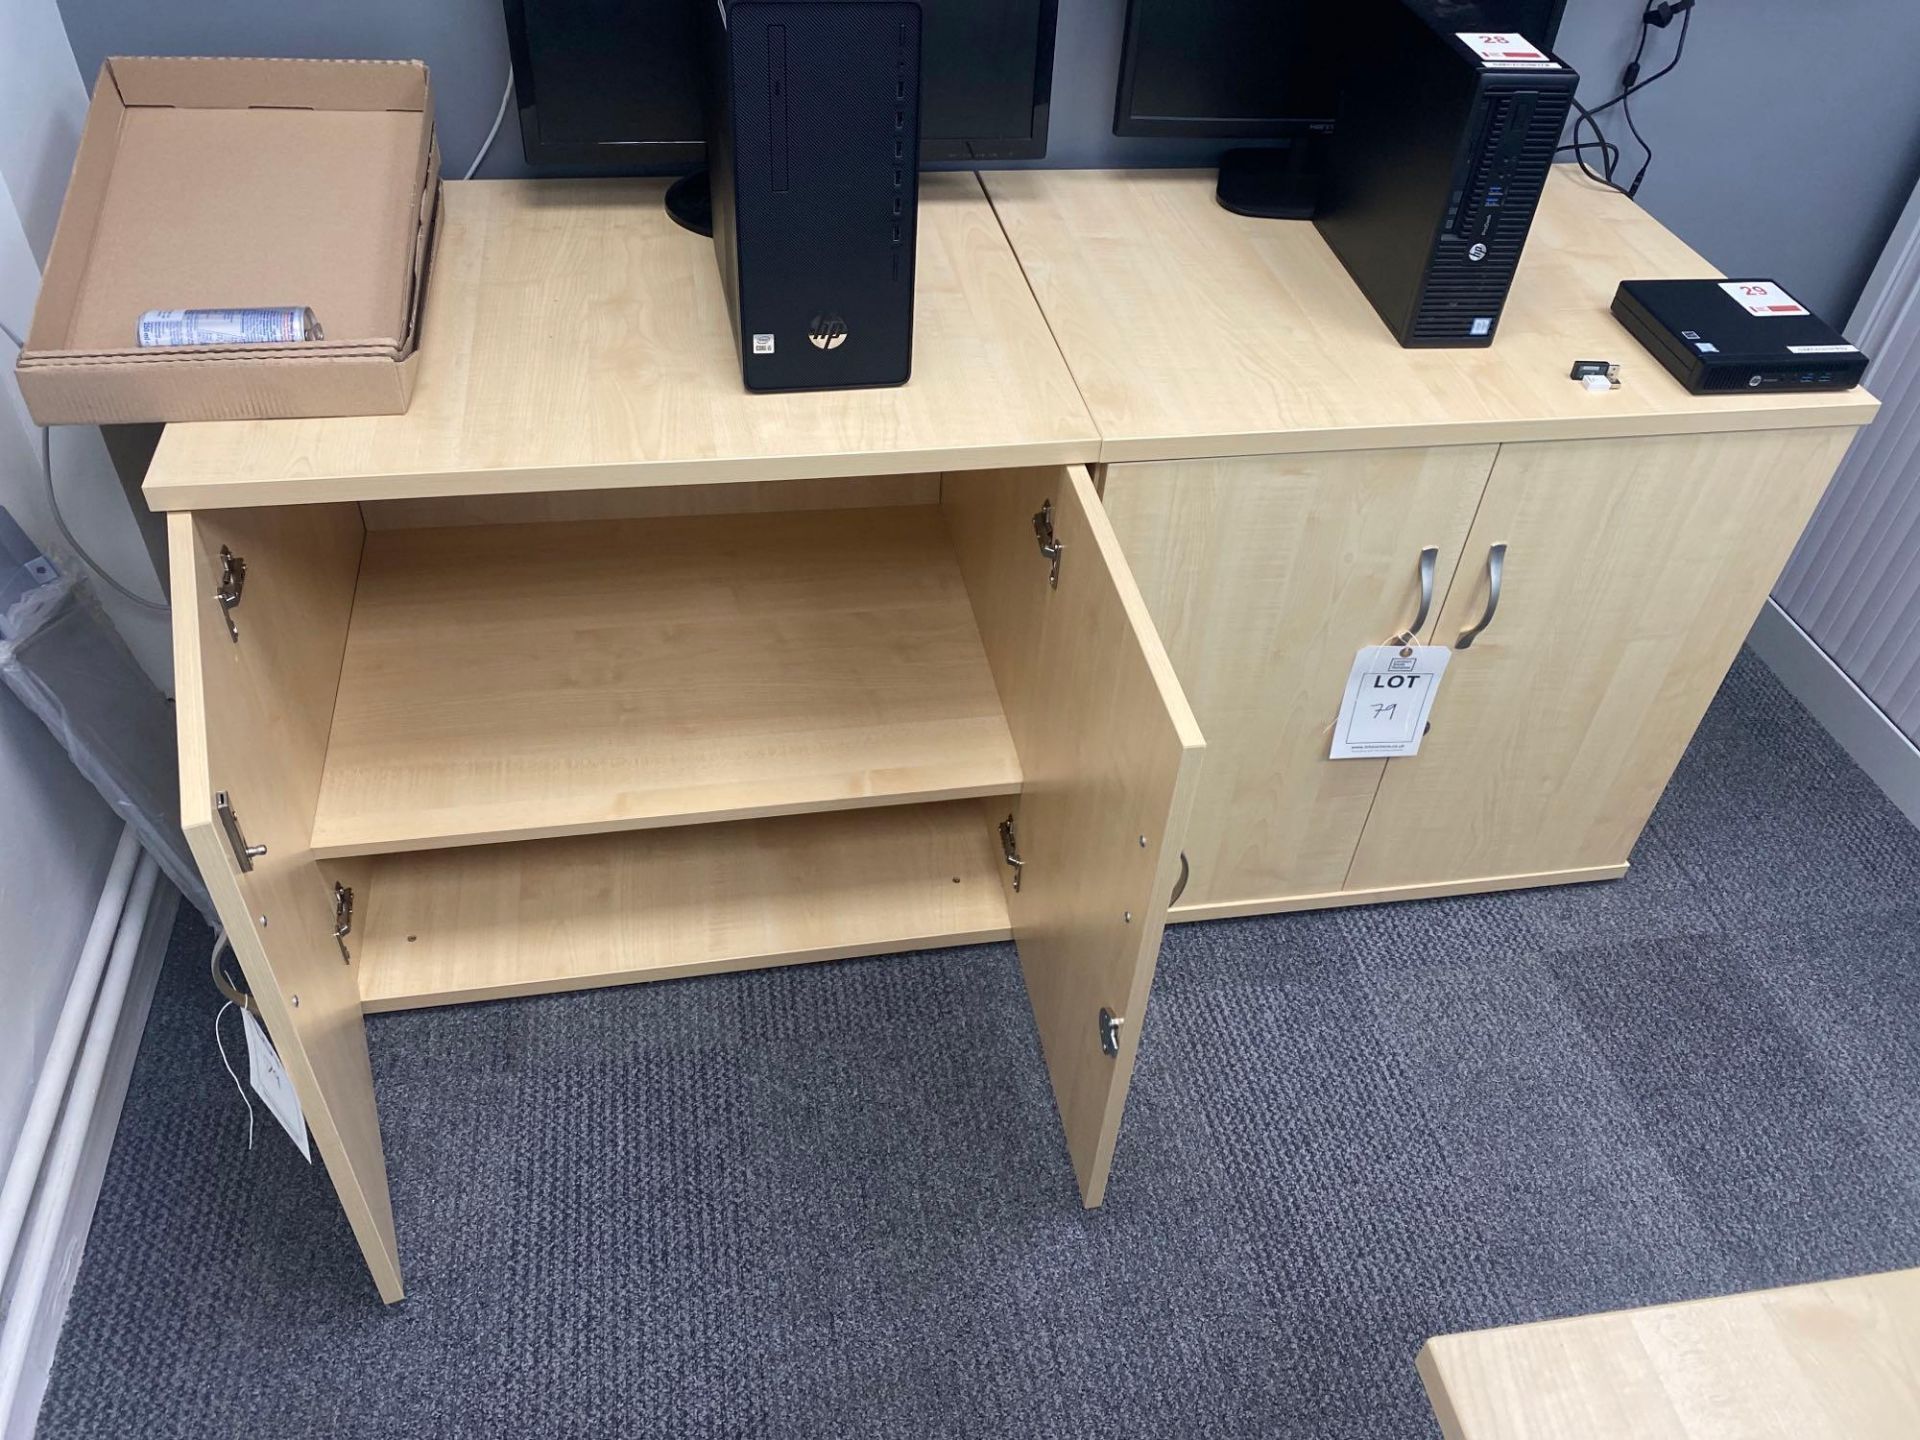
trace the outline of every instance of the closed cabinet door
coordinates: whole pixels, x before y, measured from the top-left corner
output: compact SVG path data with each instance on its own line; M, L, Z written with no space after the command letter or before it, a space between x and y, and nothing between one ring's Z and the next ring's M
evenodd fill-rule
M1418 756L1389 760L1348 878L1348 891L1509 879L1579 879L1622 866L1852 436L1849 429L1820 430L1517 444L1502 447L1436 627L1434 643L1456 646Z
M1252 912L1295 898L1337 895L1346 880L1386 761L1329 759L1332 730L1355 653L1413 628L1429 634L1495 461L1495 446L1452 447L1113 465L1105 472L1104 505L1209 746L1185 840L1191 875L1174 918Z

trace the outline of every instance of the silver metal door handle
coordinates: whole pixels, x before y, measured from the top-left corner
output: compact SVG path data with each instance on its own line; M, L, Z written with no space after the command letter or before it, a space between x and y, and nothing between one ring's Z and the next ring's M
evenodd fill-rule
M1493 621L1500 601L1504 563L1507 546L1505 542L1493 544L1489 549L1487 565L1489 586L1489 595L1484 612L1477 623L1460 634L1454 648L1463 650L1470 647L1473 642Z
M1420 590L1420 599L1417 613L1410 625L1389 643L1398 646L1408 646L1416 643L1429 614L1433 598L1438 549L1432 545L1421 550L1418 563Z

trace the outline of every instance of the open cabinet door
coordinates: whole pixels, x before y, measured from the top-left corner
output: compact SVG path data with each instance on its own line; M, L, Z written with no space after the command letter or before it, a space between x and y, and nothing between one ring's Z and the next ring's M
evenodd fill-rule
M390 1303L403 1297L398 1254L356 974L334 934L333 890L309 852L315 807L364 536L357 506L341 505L170 514L169 521L183 824L259 1014L300 1099L308 1124L381 1296ZM223 547L247 565L236 604L226 608L214 597L223 589ZM217 806L224 793L233 817L233 835ZM265 850L242 859L241 846Z
M1008 870L1012 928L1075 1172L1087 1207L1101 1202L1116 1142L1204 743L1087 473L1078 466L947 475L941 499L1022 768L1023 790L1011 810L1011 836L1022 864Z

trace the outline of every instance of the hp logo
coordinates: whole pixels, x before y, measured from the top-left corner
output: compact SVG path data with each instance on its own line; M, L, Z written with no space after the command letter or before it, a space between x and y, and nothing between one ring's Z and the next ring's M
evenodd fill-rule
M1479 262L1484 260L1489 252L1486 244L1477 242L1469 248L1468 257L1471 262Z
M808 339L815 348L823 350L835 350L845 343L848 334L846 322L837 313L815 316L808 327Z

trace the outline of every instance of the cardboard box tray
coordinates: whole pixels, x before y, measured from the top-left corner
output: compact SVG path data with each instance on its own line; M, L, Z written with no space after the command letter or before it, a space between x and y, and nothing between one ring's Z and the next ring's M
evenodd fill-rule
M17 377L38 423L98 423L399 413L410 400L439 196L438 163L427 69L415 62L113 57L102 65ZM307 305L318 317L325 339L286 345L141 349L134 343L138 316L149 309L228 308Z

